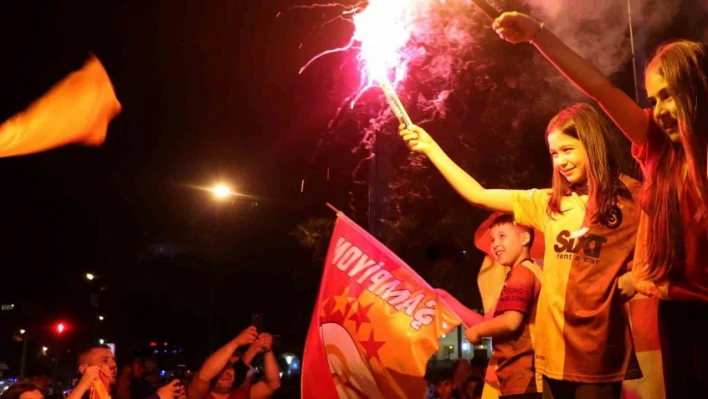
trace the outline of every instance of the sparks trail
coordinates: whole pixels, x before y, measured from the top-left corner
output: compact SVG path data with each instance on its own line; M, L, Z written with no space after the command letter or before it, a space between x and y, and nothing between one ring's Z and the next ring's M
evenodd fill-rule
M341 8L345 10L341 13L345 15L355 12L361 6L367 2L363 1L351 6L344 5L339 3L314 4L306 5L293 6L286 9L286 11L293 11L299 9L307 9L330 8ZM283 11L278 11L275 18L279 18Z
M321 25L320 24L320 28L322 28L325 26L338 20L341 20L347 22L352 23L354 22L350 19L345 18L343 15L339 15L339 16L333 18L325 22Z
M467 58L473 47L475 35L481 35L488 31L488 21L479 22L481 15L469 12L473 5L471 0L368 0L349 6L338 3L316 4L290 7L282 12L300 9L313 10L322 14L321 24L315 23L315 27L333 29L332 23L342 20L348 24L345 28L349 33L349 23L354 26L351 38L344 46L321 52L306 62L298 72L302 75L309 66L323 56L335 53L346 53L347 65L353 60L358 66L359 81L354 90L344 94L327 126L327 130L319 137L316 148L312 155L313 162L329 137L343 126L343 120L353 120L359 126L353 128L363 136L352 152L358 160L350 176L356 187L366 186L365 166L375 158L374 146L379 134L386 131L390 121L399 115L383 101L385 95L364 96L370 89L378 87L384 81L391 88L403 89L401 84L407 80L409 75L415 80L407 85L406 102L417 107L416 118L422 123L446 117L446 107L462 74L469 70L468 65L476 65L479 61ZM355 199L360 195L360 187L350 191L349 209L356 215Z
M353 36L347 45L342 47L328 50L321 53L317 55L311 59L300 69L299 74L302 74L305 69L309 67L312 63L321 57L330 54L338 52L343 52L347 51L353 47L355 40Z
M360 2L352 6L348 6L340 3L334 3L318 4L318 3L307 5L301 5L289 7L287 10L306 9L329 8L342 8L348 11L354 8L356 8L365 3L366 2Z
M299 70L300 75L315 61L325 55L357 49L356 57L361 72L360 83L356 92L346 97L352 110L365 92L380 85L389 87L388 94L395 93L395 89L407 78L409 67L431 62L434 68L418 78L435 92L430 103L418 101L419 110L433 113L432 118L445 116L445 104L450 92L444 89L451 87L461 72L455 65L464 62L459 57L468 49L472 40L469 31L477 25L466 13L475 2L478 7L482 0L368 0L349 5L333 2L328 3L292 6L287 10L306 9L337 9L340 14L318 26L321 28L336 21L341 20L354 25L354 31L348 44L342 47L323 51L312 58ZM387 100L395 111L404 111L400 100L393 101L386 95ZM336 120L344 109L340 106L335 115ZM395 116L401 119L401 112L394 112ZM328 124L333 126L334 120Z
M348 96L341 102L334 115L328 124L328 129L331 130L334 126L335 122L339 119L339 117L344 109L346 109L346 106L357 93L352 93Z
M354 97L350 104L350 109L353 109L358 101L364 93L375 86L372 82L368 83L359 90Z

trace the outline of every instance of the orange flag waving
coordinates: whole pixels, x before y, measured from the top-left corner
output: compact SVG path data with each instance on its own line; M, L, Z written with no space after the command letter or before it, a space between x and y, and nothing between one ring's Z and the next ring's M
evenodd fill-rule
M442 302L431 286L391 251L339 211L325 263L322 279L305 346L302 371L302 399L327 398L424 398L426 391L425 373L427 361L439 349L439 339L460 324L459 317Z
M71 73L23 111L15 115L0 125L0 157L5 157L35 153L70 144L99 145L105 141L108 123L120 112L121 108L108 75L97 57L91 57L80 70Z

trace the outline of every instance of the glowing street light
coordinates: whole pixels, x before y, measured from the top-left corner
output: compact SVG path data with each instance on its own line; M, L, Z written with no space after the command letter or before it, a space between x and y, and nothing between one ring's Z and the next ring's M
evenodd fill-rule
M90 281L94 280L95 277L96 276L90 273L86 273L85 275L86 279Z
M25 329L21 329L19 330L21 335L24 335L26 331Z
M42 352L45 356L47 354L48 348L49 347L43 346L42 347Z
M98 340L98 341L100 345L104 345L105 344L105 340L101 338L101 339Z
M101 322L102 321L106 318L104 316L100 315L99 314L98 318Z
M220 184L215 186L212 190L212 191L216 197L217 198L222 199L234 194L230 189L229 187L223 184Z

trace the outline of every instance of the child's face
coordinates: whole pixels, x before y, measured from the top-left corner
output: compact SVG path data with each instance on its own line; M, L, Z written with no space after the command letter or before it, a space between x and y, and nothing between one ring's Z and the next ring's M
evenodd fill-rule
M445 380L436 384L435 388L438 398L443 399L448 399L452 396L453 384L452 380Z
M550 153L552 158L554 169L561 173L571 184L583 184L587 179L587 170L589 163L588 157L584 146L580 140L556 130L548 134L547 139Z
M649 71L646 76L646 88L649 101L653 108L653 114L655 122L670 139L674 143L680 143L678 117L676 104L669 90L667 81L663 76L654 71Z
M497 261L504 266L513 266L519 259L524 248L524 231L520 228L512 223L505 223L499 225L493 226L489 231L491 243L491 251Z

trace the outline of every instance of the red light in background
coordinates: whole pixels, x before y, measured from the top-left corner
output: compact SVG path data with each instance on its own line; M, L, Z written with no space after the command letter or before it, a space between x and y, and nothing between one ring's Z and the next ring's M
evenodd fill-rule
M150 347L156 347L157 345L157 343L155 342L150 342Z

